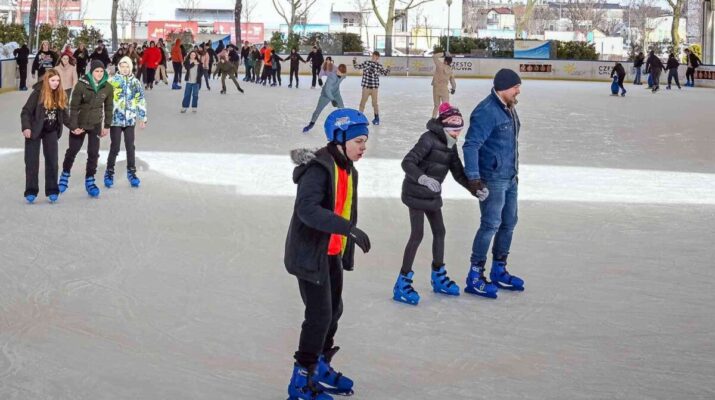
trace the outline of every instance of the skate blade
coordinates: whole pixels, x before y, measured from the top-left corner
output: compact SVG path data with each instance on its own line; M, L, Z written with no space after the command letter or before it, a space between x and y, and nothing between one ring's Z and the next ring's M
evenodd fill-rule
M467 287L464 289L465 293L468 293L482 297L494 299L498 298L496 293L492 295L487 293L477 291L477 290Z
M324 388L324 392L335 396L349 397L354 395L354 391L351 389L347 391L343 391L335 390Z
M393 300L401 303L415 306L419 304L418 303L419 301L416 302L410 301L399 296L393 296Z
M506 286L499 284L497 284L497 287L501 290L516 291L520 291L518 292L524 291L524 287L510 286Z
M455 292L442 291L438 289L433 289L434 292L438 294L441 294L449 296L458 296L460 295L459 291Z

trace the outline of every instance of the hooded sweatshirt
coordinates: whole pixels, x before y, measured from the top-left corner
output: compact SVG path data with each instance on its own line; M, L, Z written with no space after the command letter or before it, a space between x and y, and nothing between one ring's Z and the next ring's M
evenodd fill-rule
M97 83L95 82L91 72L89 72L78 79L78 82L73 91L70 102L70 117L69 126L72 131L78 128L89 130L98 129L104 120L104 128L110 128L113 114L113 99L114 95L112 86L107 83L108 79L108 75L105 70L103 78Z

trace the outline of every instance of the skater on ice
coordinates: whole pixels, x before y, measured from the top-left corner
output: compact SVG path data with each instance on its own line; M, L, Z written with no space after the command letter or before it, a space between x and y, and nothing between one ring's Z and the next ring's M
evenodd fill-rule
M346 78L347 68L344 64L338 66L337 71L333 72L332 71L328 72L326 81L322 88L320 97L317 105L311 117L309 124L303 128L303 133L305 133L312 129L320 114L329 103L338 108L344 108L343 100L340 91L340 85L345 78ZM330 66L332 69L332 64Z
M446 231L441 209L443 205L441 196L442 184L449 172L463 188L468 189L468 182L457 148L457 141L464 125L463 119L459 110L448 103L442 103L439 108L438 118L429 120L427 124L428 131L424 133L403 160L402 165L405 175L402 187L402 201L409 209L411 233L404 251L402 267L393 289L393 300L413 305L419 304L420 296L413 286L413 265L416 254L423 237L425 216L430 224L433 237L432 248L431 282L434 293L458 296L460 290L457 284L448 277L444 261L444 252Z
M671 90L671 85L673 80L675 80L676 85L680 90L681 87L678 75L678 71L680 64L673 53L671 53L667 61L666 65L666 69L668 72L668 83L666 87L667 90Z
M364 156L369 133L369 122L363 114L354 109L340 109L332 112L327 118L324 126L328 144L318 151L295 150L290 154L296 166L293 173L293 180L297 185L295 204L286 240L284 261L287 271L297 278L301 297L305 306L305 319L302 325L298 349L294 355L295 362L292 375L288 388L289 400L329 400L333 398L327 392L348 395L353 393L353 381L333 369L332 360L339 348L334 346L334 338L342 312L343 270L351 271L354 267L354 254L356 245L366 254L370 249L370 241L366 233L357 227L358 176L354 164Z
M514 230L518 219L518 179L519 163L518 138L521 125L516 109L517 97L520 93L521 79L517 73L509 69L501 69L495 76L491 93L475 108L470 117L470 124L463 147L466 174L470 191L480 199L481 221L473 242L471 263L466 282L465 292L489 298L496 298L498 289L503 289L520 291L524 290L524 281L508 272L506 267ZM493 258L489 276L490 280L485 279L486 256L493 238L492 252Z
M624 86L625 79L626 73L625 69L620 62L616 62L612 70L611 74L611 78L617 83L617 87L621 89L621 96L625 97L627 91ZM618 88L613 92L614 96L618 94Z
M378 97L380 82L379 77L382 75L386 76L390 74L390 69L384 67L379 63L380 53L374 50L370 60L357 64L357 58L353 57L353 68L363 71L361 83L362 89L361 99L359 108L360 112L364 112L365 106L368 98L372 98L372 105L374 114L373 125L380 125Z
M443 103L449 103L450 99L450 94L454 94L456 90L456 82L454 78L454 74L451 67L452 61L452 57L448 55L444 54L444 58L441 62L440 58L443 54L435 52L432 57L435 67L435 69L432 80L433 92L433 99L434 105L432 113L432 118L436 118L439 112L440 105ZM451 83L451 91L449 86Z

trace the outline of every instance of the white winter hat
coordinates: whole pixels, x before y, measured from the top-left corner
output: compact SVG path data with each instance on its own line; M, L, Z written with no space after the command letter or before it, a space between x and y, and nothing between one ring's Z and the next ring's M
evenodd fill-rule
M119 64L120 65L124 63L128 64L130 68L130 70L133 70L133 63L130 57L126 56L125 56L120 59Z

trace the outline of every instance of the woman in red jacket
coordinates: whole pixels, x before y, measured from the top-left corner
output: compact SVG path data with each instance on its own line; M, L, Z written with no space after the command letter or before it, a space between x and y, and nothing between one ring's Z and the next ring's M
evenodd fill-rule
M149 88L149 89L153 89L156 71L161 61L161 51L156 45L154 41L151 41L149 48L146 49L143 55L143 64L146 68L145 81L145 86Z

